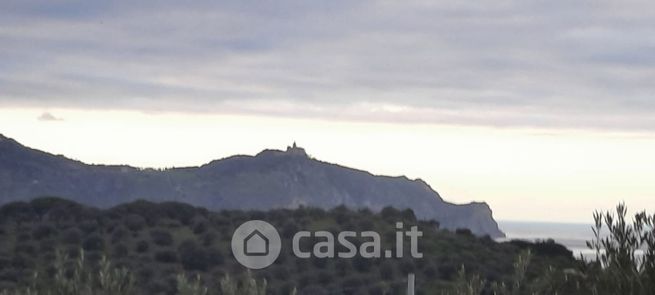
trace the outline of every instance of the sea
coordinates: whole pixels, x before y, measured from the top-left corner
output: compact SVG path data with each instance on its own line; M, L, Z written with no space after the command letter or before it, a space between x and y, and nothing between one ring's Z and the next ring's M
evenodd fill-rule
M563 245L573 252L574 257L588 260L595 259L595 251L586 247L586 241L590 241L594 239L594 235L592 229L592 224L574 223L535 222L507 221L498 221L500 229L506 234L506 238L497 239L498 241L519 240L534 241L552 239L556 242Z

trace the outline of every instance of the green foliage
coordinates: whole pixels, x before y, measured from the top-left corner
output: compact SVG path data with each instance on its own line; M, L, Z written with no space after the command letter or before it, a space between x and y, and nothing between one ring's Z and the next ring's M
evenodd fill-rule
M544 294L542 295L561 294L610 295L645 295L654 294L655 286L655 215L649 215L645 212L636 213L632 220L628 219L626 206L620 203L614 212L595 212L594 217L594 227L592 228L595 238L586 245L597 253L595 260L578 264L576 268L548 267L539 271L536 276L529 276L533 255L528 251L520 253L514 264L512 276L507 280L487 283L477 275L467 276L463 267L450 290L444 294L457 295L487 294L488 290L495 295ZM538 249L547 253L561 252L556 245L536 245Z
M463 265L458 272L457 276L455 280L451 291L444 292L444 295L478 295L482 293L486 285L486 281L476 274L471 276L467 276L466 271Z
M177 290L179 295L208 295L208 288L203 286L199 275L195 276L194 280L189 280L185 274L178 274L177 277Z
M531 261L532 257L532 253L528 250L521 253L517 258L513 266L514 271L511 278L509 285L504 282L494 282L491 287L494 295L508 295L533 294L537 294L534 292L530 293L526 290L527 288L525 283L527 271Z
M264 278L260 283L255 279L250 271L248 271L245 276L240 282L227 275L222 278L220 282L221 290L223 295L265 295L267 288L267 282Z
M107 258L103 256L99 264L98 277L98 283L99 289L103 291L106 295L113 294L129 294L133 288L134 284L134 277L126 268L117 268L113 267Z
M55 272L52 278L45 277L36 272L32 276L29 286L12 290L3 290L0 295L86 295L90 294L99 295L125 295L134 294L134 278L131 272L124 268L115 268L107 258L103 256L97 265L95 270L89 266L85 258L84 250L80 250L80 253L77 259L71 260L66 256L58 252L54 264L54 268Z
M596 251L596 262L589 267L590 282L592 294L652 294L655 289L655 215L649 215L645 212L636 213L631 222L627 218L627 207L623 204L619 204L614 212L595 212L594 217L595 226L593 228L595 239L587 243L588 247ZM608 236L603 236L602 232L605 228L609 232ZM643 255L638 254L643 251Z
M0 227L2 234L0 241L0 289L27 291L34 281L32 273L39 273L39 283L48 284L52 293L59 287L64 292L74 292L80 288L106 289L111 292L129 285L133 294L173 294L177 292L200 292L206 287L210 292L224 289L244 294L265 288L270 295L286 295L295 291L299 294L321 294L327 290L346 290L354 294L396 294L402 292L407 273L416 273L417 290L445 290L454 285L461 265L484 282L484 291L489 292L493 282L507 282L510 286L514 260L521 251L530 250L534 253L526 276L533 282L552 265L558 279L563 276L562 269L579 269L579 263L567 251L559 251L557 245L498 243L466 233L459 234L439 229L436 223L418 221L411 211L387 208L381 213L355 211L342 207L329 211L313 208L259 212L230 211L214 212L175 203L158 204L140 201L105 210L98 210L51 198L45 202L39 201L6 205L0 208ZM290 245L291 237L299 230L325 230L334 234L343 230L372 230L381 234L384 249L395 250L396 221L403 221L406 228L417 225L424 234L419 243L419 248L425 258L415 261L407 259L299 259L294 256ZM266 269L249 273L230 256L232 232L242 223L254 219L266 220L278 228L283 237L283 249L276 263ZM103 276L118 284L111 284L98 277L98 270L105 269L110 258L111 263ZM409 257L409 247L405 247L405 257ZM361 245L362 240L354 239L354 244ZM178 275L185 272L190 275L182 278ZM55 285L55 276L60 279Z

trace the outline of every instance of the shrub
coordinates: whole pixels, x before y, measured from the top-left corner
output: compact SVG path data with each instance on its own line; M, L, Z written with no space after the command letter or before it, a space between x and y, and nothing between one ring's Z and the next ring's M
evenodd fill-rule
M594 217L595 226L593 230L596 239L587 243L588 247L596 251L596 261L587 273L590 277L592 291L604 294L652 294L652 290L655 290L655 215L649 215L644 211L637 213L631 221L627 219L627 207L623 204L619 204L614 212L595 212ZM605 237L600 233L606 228L610 234ZM644 254L641 258L635 254L643 248Z
M31 255L27 255L23 253L16 253L16 254L12 256L11 262L11 266L14 268L19 269L27 269L32 268L35 266L35 262L31 259L32 257Z
M30 243L20 243L16 245L14 249L15 253L22 253L28 255L35 255L37 251L36 252L36 247Z
M122 243L119 243L115 245L113 249L113 256L117 258L123 258L127 256L129 254L129 250L127 246L126 245Z
M136 246L136 252L140 253L144 253L148 251L149 249L149 243L146 241L142 240L138 242Z
M380 275L383 280L389 281L393 280L394 276L394 266L390 263L386 261L381 264L379 269Z
M472 237L474 236L471 230L466 228L459 228L455 230L455 233L459 235Z
M234 280L228 274L220 280L220 288L223 295L239 295L243 294L254 295L265 295L267 288L268 284L266 280L259 281L254 278L253 277L249 270L241 281Z
M98 230L99 226L99 224L97 220L93 219L90 219L80 222L79 227L84 233L88 234Z
M208 288L203 286L203 285L198 274L193 280L189 280L185 274L179 274L177 277L177 290L179 295L208 295Z
M77 245L81 244L82 240L83 233L78 229L76 228L70 228L66 230L61 234L61 240L64 244L73 245Z
M121 226L119 226L112 232L111 239L112 244L119 243L117 242L123 241L128 237L130 232L125 228Z
M327 295L329 294L327 290L323 287L318 285L311 285L306 287L305 287L297 294L304 295Z
M458 272L454 284L451 291L447 291L442 294L447 295L480 295L483 291L486 283L487 282L478 275L467 276L464 266L462 266ZM502 295L510 293L499 293L498 294L496 290L493 294Z
M438 272L438 271L434 266L430 265L431 266L427 266L423 271L424 276L429 280L431 280L437 278Z
M398 221L399 217L400 217L400 213L398 209L388 206L386 207L385 207L381 210L381 214L382 218L388 221L394 221L392 222Z
M178 248L178 252L180 261L186 270L206 271L209 266L209 255L205 249L198 245L196 241L192 239L189 239L182 242Z
M27 232L26 231L25 233L23 229L20 229L18 234L17 237L17 241L22 242L26 242L32 240L32 236Z
M0 208L0 220L15 220L19 224L26 221L32 220L37 216L30 204L23 202L16 202L14 203L6 204Z
M222 252L219 249L211 247L213 248L208 248L207 251L208 257L207 255L209 265L223 265L224 263L225 257Z
M102 251L104 248L104 241L103 237L97 234L92 234L86 238L82 244L82 248L87 251Z
M161 246L168 246L172 245L174 241L172 236L169 232L162 230L157 229L155 230L151 230L150 233L151 238L154 244Z
M177 253L173 251L169 250L163 250L155 253L155 257L156 261L163 263L174 263L178 262L178 260Z
M403 221L410 223L416 223L417 219L413 210L411 209L405 209L400 212Z
M193 230L194 234L199 235L205 233L209 227L208 222L205 218L196 218L193 222Z
M217 239L218 235L213 231L209 231L203 235L201 239L204 246L208 247L212 245Z
M124 223L126 227L130 230L134 232L137 232L143 229L146 225L146 219L143 217L139 215L135 214L129 214L129 215L125 217Z
M353 265L356 270L360 272L367 272L371 269L372 265L372 260L370 259L364 258L358 255L354 258L353 259Z
M53 236L56 232L56 230L53 226L45 224L41 224L36 226L32 232L32 236L35 240L39 240Z
M56 242L53 240L47 239L49 240L41 240L39 243L39 251L42 253L53 253L56 249Z
M323 286L331 284L334 280L334 276L328 271L320 271L318 274L318 282Z

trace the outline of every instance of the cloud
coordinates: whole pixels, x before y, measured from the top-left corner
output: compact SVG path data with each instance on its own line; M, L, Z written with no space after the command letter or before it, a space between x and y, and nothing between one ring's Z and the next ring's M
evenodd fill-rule
M207 1L181 6L172 1L103 4L77 0L66 4L32 1L0 3L0 106L49 107L258 114L344 120L524 127L582 128L655 131L655 87L651 81L655 74L655 59L651 53L655 47L655 4L645 1L554 1L453 2L449 1L330 1L326 3L295 1L252 3L245 1Z
M55 116L49 112L43 112L37 119L40 121L46 122L59 121L63 121L63 119Z

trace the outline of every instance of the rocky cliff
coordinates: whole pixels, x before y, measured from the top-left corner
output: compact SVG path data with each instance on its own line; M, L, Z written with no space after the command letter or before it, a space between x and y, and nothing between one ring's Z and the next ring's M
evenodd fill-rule
M236 156L214 161L199 167L176 168L167 170L139 169L128 166L90 165L63 157L28 148L11 139L0 135L0 204L12 201L30 199L41 196L60 196L85 204L100 207L108 207L138 199L157 201L180 201L214 210L227 209L255 209L290 208L300 206L328 208L344 205L353 208L368 208L376 212L389 205L400 209L411 208L420 219L433 219L448 229L467 228L477 235L489 235L494 238L503 236L492 216L492 211L486 203L474 203L458 205L445 202L438 193L422 180L411 180L405 177L377 176L367 172L320 161L307 156L304 150L298 147L290 147L286 151L266 150L255 156Z

